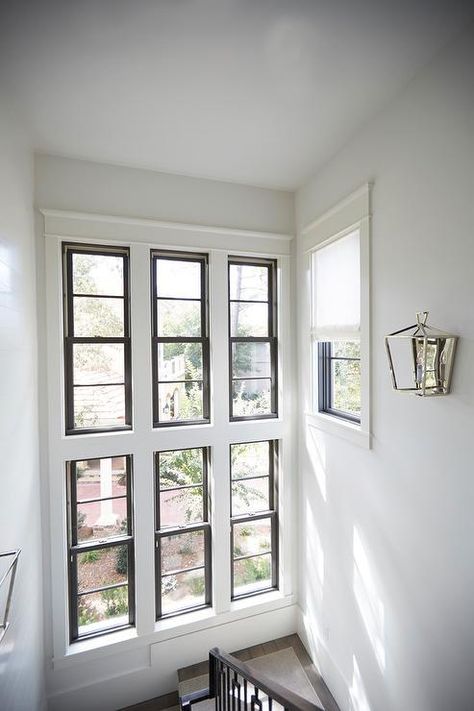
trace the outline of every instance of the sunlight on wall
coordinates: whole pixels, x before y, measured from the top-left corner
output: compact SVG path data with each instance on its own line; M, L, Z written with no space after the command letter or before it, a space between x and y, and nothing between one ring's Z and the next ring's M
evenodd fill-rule
M307 638L309 650L310 650L314 665L319 669L318 662L322 649L325 645L324 644L322 632L319 622L313 611L307 610L303 616L303 623L305 634Z
M353 551L354 555L354 592L361 615L371 644L381 671L385 670L386 663L385 644L385 615L384 606L379 596L373 572L365 549L362 543L357 527L354 527Z
M368 702L366 693L360 672L360 670L355 656L353 654L353 672L352 683L349 692L352 711L371 711L370 706Z
M327 493L326 488L326 448L322 433L313 427L307 426L306 429L306 445L309 457L318 483L322 498L326 502Z
M305 537L305 559L308 563L306 574L307 583L312 592L317 596L318 601L322 601L324 581L324 553L311 506L309 501L306 501L306 530L311 533Z
M8 249L0 244L0 294L9 294L12 290L11 268L9 262L9 254Z

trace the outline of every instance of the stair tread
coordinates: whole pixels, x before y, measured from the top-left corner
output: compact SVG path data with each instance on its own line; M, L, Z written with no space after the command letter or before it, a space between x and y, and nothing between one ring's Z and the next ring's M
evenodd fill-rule
M247 660L246 664L256 673L260 672L311 702L323 707L322 703L292 647L287 648ZM179 683L179 696L208 687L208 674L203 674ZM210 703L213 708L214 702L202 702L194 708L206 711L204 704Z

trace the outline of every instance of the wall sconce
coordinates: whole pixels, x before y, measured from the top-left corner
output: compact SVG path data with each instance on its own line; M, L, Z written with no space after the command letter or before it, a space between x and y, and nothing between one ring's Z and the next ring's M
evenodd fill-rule
M7 584L7 580L9 579L4 609L0 611L0 642L1 642L9 626L9 615L18 561L21 549L0 554L0 559L7 558L7 567L3 575L0 580L0 589L5 584Z
M424 396L447 395L450 390L455 351L458 337L433 328L427 325L428 312L417 313L417 320L416 324L392 333L385 337L385 343L393 385L393 389L405 392L413 392L417 395Z

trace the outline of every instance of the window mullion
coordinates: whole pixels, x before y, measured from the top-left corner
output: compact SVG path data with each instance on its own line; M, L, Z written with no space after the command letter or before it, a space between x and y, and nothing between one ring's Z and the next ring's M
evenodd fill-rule
M213 417L214 429L210 477L209 481L212 505L210 511L213 536L213 570L220 572L213 577L214 603L216 614L225 613L230 609L230 598L231 592L229 576L222 572L230 570L229 524L230 510L230 484L229 477L225 475L230 467L228 438L229 400L229 346L228 329L222 325L228 323L228 303L227 256L225 252L213 251L210 255L211 278L210 283L210 308L211 370L213 378Z
M135 435L132 448L134 473L133 502L135 529L136 626L138 635L153 633L155 620L154 577L154 538L152 534L154 525L153 482L153 452L145 446L146 438L149 433L152 414L152 382L150 336L151 306L148 280L143 276L149 274L150 264L150 254L148 246L140 244L131 244L130 277L132 294L131 305L133 378L134 392L134 409L133 418Z

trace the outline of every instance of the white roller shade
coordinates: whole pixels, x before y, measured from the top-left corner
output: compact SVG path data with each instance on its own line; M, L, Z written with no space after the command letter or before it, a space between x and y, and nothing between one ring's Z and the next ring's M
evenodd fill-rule
M359 229L315 251L313 257L313 335L317 340L324 341L348 339L352 340L360 338L360 242Z

